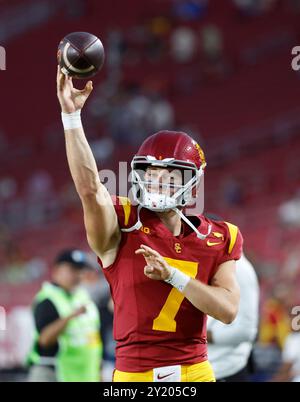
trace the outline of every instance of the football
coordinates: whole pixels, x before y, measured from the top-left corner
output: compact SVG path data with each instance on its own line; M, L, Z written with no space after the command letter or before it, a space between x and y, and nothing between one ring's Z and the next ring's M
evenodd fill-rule
M102 43L98 37L88 32L74 32L65 36L61 41L58 47L58 51L57 56L59 64L63 73L76 78L83 79L92 77L101 69L104 63L104 49Z

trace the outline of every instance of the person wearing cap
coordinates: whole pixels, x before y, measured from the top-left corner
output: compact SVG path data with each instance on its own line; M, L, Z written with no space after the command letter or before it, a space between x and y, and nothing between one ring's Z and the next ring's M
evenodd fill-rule
M33 345L27 360L30 366L28 381L33 382L52 382L61 381L65 382L92 381L100 381L100 369L102 350L102 343L99 335L100 319L97 308L86 291L79 286L83 271L93 268L85 253L80 250L73 249L61 252L56 258L52 272L52 282L45 282L35 298L33 304L33 313L35 328L35 335Z
M251 263L242 252L241 258L236 262L236 276L240 289L240 302L238 314L233 322L229 325L225 325L211 316L207 318L207 330L208 352L209 359L214 371L217 382L249 382L251 379L251 370L254 363L252 354L255 340L257 336L259 320L259 285L255 269ZM206 217L217 222L223 221L223 218L215 214L209 213L204 213Z

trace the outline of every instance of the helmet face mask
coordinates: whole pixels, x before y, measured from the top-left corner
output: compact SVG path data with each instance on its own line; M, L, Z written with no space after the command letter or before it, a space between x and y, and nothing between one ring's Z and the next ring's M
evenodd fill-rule
M135 156L131 164L132 170L132 190L135 201L143 207L158 212L166 211L176 208L182 208L195 203L196 195L197 191L203 171L202 166L199 170L194 163L185 161L177 160L173 158L169 158L158 160L154 157L150 156Z
M132 172L131 176L133 197L140 206L157 212L162 211L181 209L187 206L195 204L197 194L197 190L206 165L205 156L200 146L189 136L185 132L169 131L165 130L154 134L145 140L138 151L131 164Z

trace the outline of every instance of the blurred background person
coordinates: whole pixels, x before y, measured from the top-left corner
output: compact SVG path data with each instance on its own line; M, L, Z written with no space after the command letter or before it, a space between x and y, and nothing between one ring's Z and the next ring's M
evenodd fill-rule
M79 287L83 273L92 269L86 257L85 253L80 250L74 249L64 251L57 256L52 272L52 282L45 282L35 298L33 304L33 314L36 331L32 348L27 362L31 365L28 379L30 382L81 381L100 381L100 368L102 347L100 337L100 319L98 311L93 301L86 291Z
M81 286L86 290L97 307L101 318L100 335L103 347L103 355L101 367L101 378L104 382L112 380L113 371L115 366L115 342L113 338L113 303L111 298L109 286L103 275L102 271L100 270L97 262L92 253L88 253L88 258L90 262L90 269L85 269L82 274L81 281Z
M259 286L257 277L253 266L243 253L240 260L237 261L236 268L236 274L240 289L240 302L238 315L231 325L225 325L211 317L208 317L207 326L208 352L208 356L211 362L217 381L228 382L248 382L251 378L251 371L250 366L252 362L250 358L256 338L258 330L259 316Z
M265 302L262 311L260 326L259 340L261 344L268 345L273 345L279 349L282 350L285 344L287 338L291 331L291 323L290 314L293 303L293 296L288 285L283 282L274 287L272 294Z
M277 372L272 379L273 382L300 382L300 332L291 332L287 337L284 344L282 354L282 363L279 368Z
M291 324L292 320L291 311L293 306L297 304L297 299L294 294L293 286L283 277L279 279L279 283L274 285L269 295L264 301L261 307L261 316L259 330L258 340L255 351L255 359L259 368L258 372L260 381L271 381L284 363L286 356L291 356L290 352L285 352L285 346L290 334L292 330ZM289 348L290 341L286 347Z

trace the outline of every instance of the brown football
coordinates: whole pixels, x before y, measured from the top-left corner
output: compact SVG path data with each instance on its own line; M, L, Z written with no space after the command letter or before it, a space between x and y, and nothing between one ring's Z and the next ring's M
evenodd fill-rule
M91 33L83 32L73 32L64 37L59 44L57 56L59 64L63 73L71 76L75 78L89 78L95 75L102 67L104 63L104 49L100 39Z

